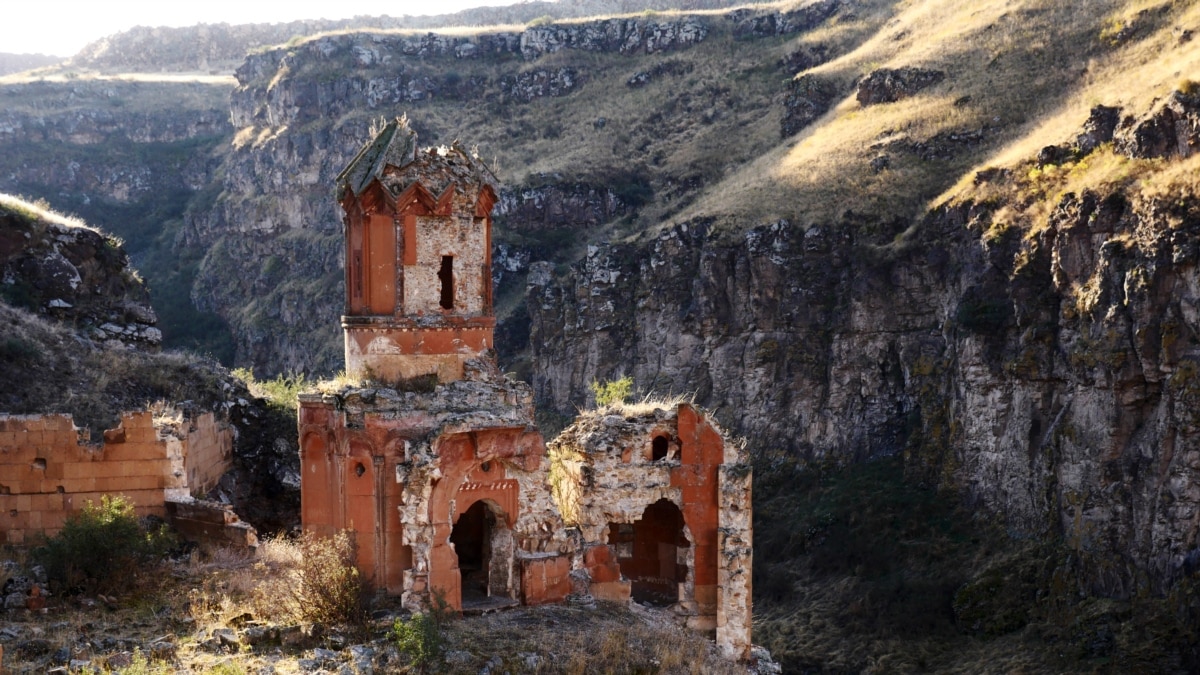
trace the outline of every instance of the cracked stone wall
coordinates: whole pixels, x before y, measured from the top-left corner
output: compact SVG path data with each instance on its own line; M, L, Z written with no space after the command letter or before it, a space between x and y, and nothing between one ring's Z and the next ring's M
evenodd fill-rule
M732 657L746 658L750 646L752 537L750 467L742 463L740 450L707 415L687 403L675 407L634 406L586 413L548 444L551 463L548 482L568 524L579 529L581 545L573 568L584 571L590 594L603 599L619 600L637 597L640 583L648 599L654 601L655 588L674 582L678 589L668 589L668 604L682 625L714 634L721 648ZM671 512L681 516L678 541L661 535ZM659 551L645 545L639 553L639 529Z
M21 544L36 536L52 536L58 532L69 515L91 501L98 503L104 495L122 494L134 504L138 514L167 517L167 501L192 502L192 496L209 491L232 462L233 430L208 412L194 419L173 411L125 413L116 428L105 431L103 443L89 444L87 431L76 428L70 415L0 415L0 543Z
M416 265L404 265L404 308L407 313L441 313L441 281L439 277L443 256L453 256L453 310L458 313L479 314L487 310L483 279L491 273L486 269L487 257L485 249L488 238L483 230L486 226L483 218L459 217L417 217L416 222Z
M641 593L662 593L678 623L713 636L731 657L746 658L750 643L751 542L750 473L738 447L703 413L689 405L588 413L549 444L549 453L533 422L532 391L527 384L503 377L489 359L470 361L463 380L435 385L424 391L400 391L386 387L345 389L335 394L303 394L300 405L303 521L306 529L325 536L346 528L355 532L360 566L372 583L414 610L427 607L439 595L454 609L483 604L540 604L575 600L642 601ZM482 501L490 515L481 540L482 570L460 566L467 552L453 543L471 508Z

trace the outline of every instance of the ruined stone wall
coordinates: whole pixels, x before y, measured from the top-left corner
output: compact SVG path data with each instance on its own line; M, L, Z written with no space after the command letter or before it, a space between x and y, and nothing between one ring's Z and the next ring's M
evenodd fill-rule
M138 515L167 516L165 504L169 497L187 498L193 488L211 486L230 463L233 433L216 422L210 412L197 419L194 426L182 419L156 420L152 412L126 413L117 427L105 432L102 444L87 443L86 430L76 429L70 415L0 415L0 543L23 544L35 537L56 535L71 512L81 509L88 501L99 502L104 495L122 494L134 504ZM188 481L194 475L198 482L194 487Z
M485 271L487 238L482 231L485 226L483 220L469 217L417 217L416 222L416 265L404 265L404 308L407 313L441 313L441 282L438 276L443 256L453 256L453 312L461 314L479 314L485 310L485 291L483 282L485 275L490 276L490 270Z
M569 576L572 547L545 484L546 468L544 442L532 423L532 392L526 384L470 368L467 379L438 387L433 392L404 392L383 388L346 390L336 398L305 394L300 400L303 523L306 530L326 537L342 529L353 530L358 544L359 566L374 586L402 598L403 605L415 609L427 606L435 588L453 608L460 606L461 586L457 553L448 540L458 519L481 500L498 520L491 543L506 553L492 558L488 584L490 594L531 604L562 600L570 590Z
M586 414L549 444L551 489L568 524L579 527L581 541L573 564L591 595L606 600L638 599L638 585L662 588L671 597L670 606L680 623L696 630L714 633L721 648L732 657L747 658L750 645L752 540L750 467L741 463L740 451L705 414L685 403L675 408L612 409Z

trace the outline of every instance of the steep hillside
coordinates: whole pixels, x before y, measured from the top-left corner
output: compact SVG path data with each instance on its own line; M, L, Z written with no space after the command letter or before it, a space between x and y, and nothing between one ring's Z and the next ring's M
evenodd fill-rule
M797 111L822 88L806 78L833 75L840 64L872 63L857 87L839 95L796 136L739 169L662 229L596 248L562 275L540 265L530 277L534 385L545 403L564 409L586 399L589 380L630 374L644 390L691 392L759 446L822 462L904 453L914 474L962 493L969 502L998 513L1013 533L1064 536L1081 560L1081 589L1115 598L1164 589L1195 572L1200 546L1194 515L1200 502L1200 444L1190 420L1192 377L1197 365L1195 300L1197 228L1195 168L1200 124L1193 81L1200 52L1191 39L1200 11L1192 6L1112 3L1092 14L1060 9L1057 3L1030 2L1018 7L1003 3L898 5L883 31L844 56L798 78L788 99ZM949 41L983 53L969 70ZM923 79L926 89L902 94Z
M0 79L0 190L45 199L57 208L98 224L124 240L125 248L146 278L167 347L189 347L232 360L232 342L218 317L197 312L188 298L200 253L177 248L175 241L186 214L210 201L223 150L231 134L226 107L232 81L126 77L45 80L22 76Z
M118 240L39 206L0 193L0 312L4 328L0 335L0 379L11 384L0 395L0 410L9 413L71 412L78 426L90 428L94 436L115 425L122 411L143 409L151 403L188 401L202 409L219 409L230 400L231 386L228 375L216 365L194 356L160 353L157 347L161 339L145 288Z
M426 144L465 139L478 146L506 186L497 215L500 304L507 351L519 351L525 323L521 300L524 264L533 257L569 260L590 240L638 230L686 204L730 167L749 161L776 143L779 111L770 105L785 74L776 54L786 35L814 26L837 10L838 2L826 0L793 12L740 10L692 14L666 13L533 26L511 31L456 32L442 35L381 32L318 36L251 56L239 70L231 117L237 130L217 206L189 232L189 241L208 251L194 290L198 304L227 318L238 342L238 359L266 370L330 371L341 363L337 319L341 303L340 220L328 191L333 177L350 158L375 119L407 110Z

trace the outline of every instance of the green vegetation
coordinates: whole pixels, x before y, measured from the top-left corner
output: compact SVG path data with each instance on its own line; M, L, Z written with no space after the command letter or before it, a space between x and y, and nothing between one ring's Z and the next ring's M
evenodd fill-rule
M780 456L758 456L755 461L755 642L766 646L787 672L1110 672L1109 668L1132 672L1183 672L1200 665L1200 650L1190 637L1200 618L1200 576L1193 573L1163 597L1146 591L1126 600L1102 599L1084 591L1081 572L1093 563L1053 538L1013 540L1001 527L963 509L958 495L941 493L907 479L900 459L888 458L845 468L810 468Z
M281 374L272 379L266 380L256 380L252 369L244 368L236 368L231 371L232 375L243 382L254 396L265 399L271 407L294 413L298 404L298 394L306 389L312 388L316 384L307 379L304 374Z
M598 408L604 408L629 402L632 393L633 381L632 376L624 376L616 380L602 382L594 380L589 385Z
M45 567L48 577L57 593L102 592L128 588L135 577L161 558L176 545L176 541L165 525L150 527L141 525L135 512L133 503L122 496L104 495L99 505L89 500L81 510L68 518L60 532L33 551L34 560Z
M410 666L420 673L429 672L443 662L445 647L445 625L452 618L453 614L440 592L435 591L433 605L427 612L415 612L407 621L401 618L395 619L389 636L395 643L398 649L409 658Z

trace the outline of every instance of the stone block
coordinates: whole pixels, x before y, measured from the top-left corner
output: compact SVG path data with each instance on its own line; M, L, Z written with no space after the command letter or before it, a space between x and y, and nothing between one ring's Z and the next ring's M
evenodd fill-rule
M712 608L716 607L718 598L718 587L715 585L696 585L694 588L693 597L696 603L702 608Z
M570 570L570 560L568 556L548 556L544 557L521 559L522 575L522 590L524 604L533 605L560 602L570 593L571 589L569 574Z
M611 581L613 582L595 583L591 583L589 593L598 600L626 604L630 601L631 593L631 583L627 581Z

